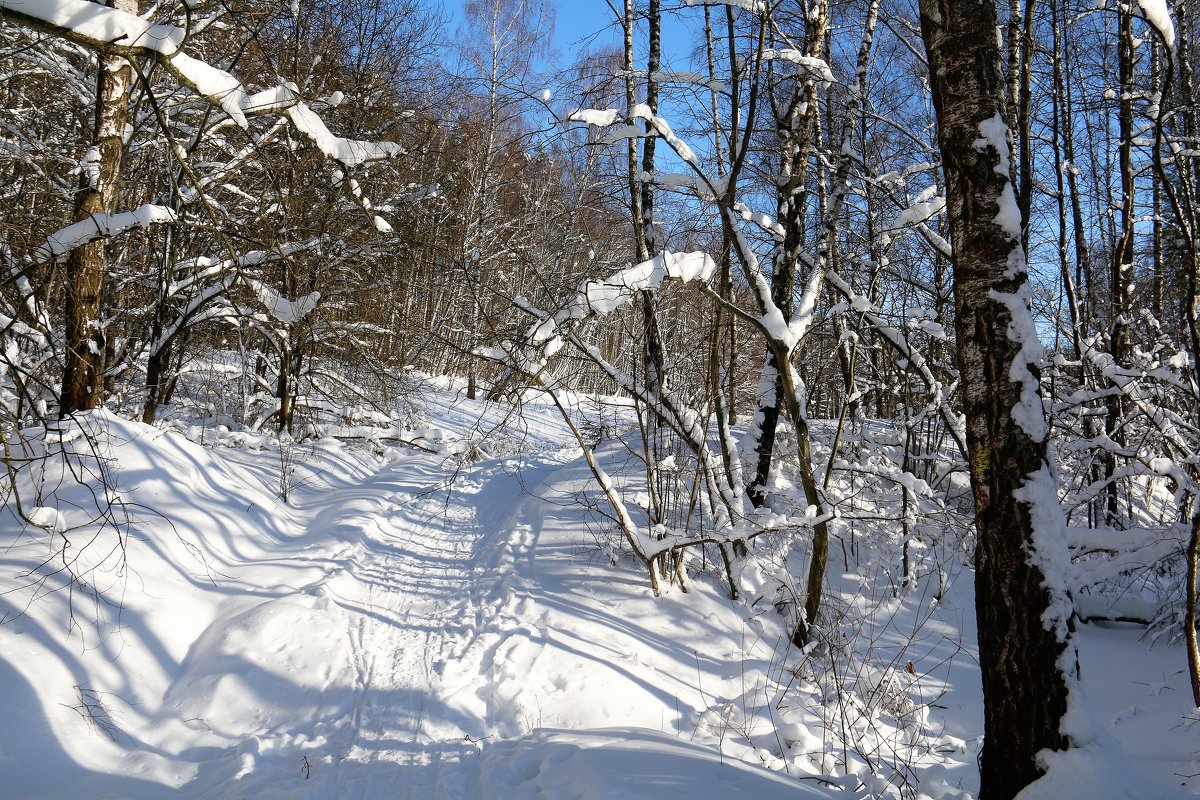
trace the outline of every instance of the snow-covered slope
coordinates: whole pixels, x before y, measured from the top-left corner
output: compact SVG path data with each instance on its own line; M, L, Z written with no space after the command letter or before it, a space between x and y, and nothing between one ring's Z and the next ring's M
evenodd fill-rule
M384 466L328 440L293 456L302 475L288 505L275 498L280 453L207 449L177 435L98 413L53 445L35 431L26 445L34 461L21 472L23 509L62 508L47 530L23 524L5 507L2 553L4 625L0 625L0 796L29 798L118 797L515 797L684 796L798 796L800 784L687 740L713 738L704 721L719 700L744 694L746 654L769 664L776 643L758 640L718 594L696 594L655 601L642 581L587 547L586 510L574 501L575 482L583 477L571 448L471 462L414 451ZM119 525L94 522L103 474ZM52 552L66 537L75 585ZM80 484L64 468L89 473Z
M432 439L468 441L509 419L509 433L435 452L384 448L384 460L331 439L282 446L269 437L217 431L215 448L101 412L59 432L31 431L16 450L22 521L12 497L0 512L0 798L686 798L896 796L896 776L872 775L862 764L894 763L915 796L964 800L975 793L981 715L969 571L947 577L947 591L934 603L937 581L896 597L888 581L851 571L833 578L831 604L848 622L834 680L821 677L789 644L775 609L731 602L718 583L699 576L692 592L652 598L646 580L615 554L586 500L590 474L551 410L531 403L519 420L502 407L456 405L446 400L432 411ZM1052 796L1075 797L1059 784L1086 777L1114 798L1165 796L1136 773L1142 769L1178 786L1198 771L1181 651L1149 647L1131 629L1084 627L1083 674L1097 718L1114 734L1057 773ZM596 453L614 460L621 449L609 441Z

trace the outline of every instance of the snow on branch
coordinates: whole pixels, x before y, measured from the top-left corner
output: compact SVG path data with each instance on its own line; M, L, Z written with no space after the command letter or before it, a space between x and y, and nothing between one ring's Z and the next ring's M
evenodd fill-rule
M315 309L320 298L320 293L315 291L293 301L289 300L273 288L254 279L247 279L247 282L270 315L283 324L290 324L301 320Z
M635 125L624 125L608 133L602 141L606 144L612 144L622 139L656 135L664 139L682 160L697 168L699 163L691 148L676 136L668 122L663 118L654 114L647 104L637 104L630 111L630 118L644 120L648 130L644 132ZM566 118L566 122L579 122L599 127L611 127L618 121L620 114L616 109L577 109Z
M795 64L803 75L822 83L832 84L836 82L833 74L827 63L822 59L808 55L799 50L787 48L780 49L764 49L762 53L762 61L769 61L773 60L786 61Z
M370 142L345 138L334 135L316 112L289 91L293 100L284 111L299 131L306 136L327 156L349 167L372 161L382 160L394 156L403 154L404 150L401 145L391 142Z
M29 18L86 46L114 45L170 56L178 52L185 39L185 30L172 25L153 24L135 15L85 0L2 0L0 8L7 15Z
M720 177L714 180L710 180L705 176L697 174L669 173L659 173L653 176L653 183L661 188L672 191L688 190L703 202L714 203L718 202L728 189L728 177Z
M369 142L346 139L332 134L319 116L299 96L295 85L286 84L250 95L237 77L206 62L192 57L179 50L187 37L184 28L166 24L153 24L135 15L85 0L0 0L0 18L59 37L99 52L122 56L128 59L149 58L158 62L180 82L214 105L219 106L241 127L248 127L247 115L282 113L327 156L349 167L402 154L403 148L394 142Z
M667 278L675 278L685 282L693 280L708 282L718 269L715 262L708 254L700 252L677 253L665 251L651 259L620 271L602 280L589 280L580 285L575 297L558 313L540 323L533 331L531 339L534 343L544 342L555 335L557 327L564 322L592 316L608 314L631 302L638 291L656 291Z
M1159 33L1168 49L1173 51L1175 46L1175 31L1165 0L1138 0L1138 5L1141 9L1146 19Z
M61 256L96 239L115 236L135 228L147 228L153 224L176 222L176 214L169 208L153 204L145 204L133 210L114 214L93 214L88 218L72 224L50 235L44 243L38 247L34 254L34 260L44 262Z
M651 259L619 271L604 279L583 281L574 295L557 313L550 313L534 307L520 297L515 301L516 305L537 319L524 336L524 344L507 343L498 348L488 347L477 349L476 355L507 364L527 374L537 374L571 337L573 323L580 323L598 316L606 315L632 302L639 291L656 291L667 278L708 283L717 272L717 264L708 254L699 252L676 253L665 251ZM525 344L537 351L532 355L521 352Z
M676 136L667 121L662 117L655 114L648 105L638 103L630 112L631 118L644 120L650 130L655 131L675 152L679 158L694 168L699 168L699 162L690 147Z
M765 10L767 4L761 0L685 0L685 5L689 7L700 6L728 6L754 12L760 12Z
M618 118L619 112L615 109L578 109L567 117L567 121L574 122L579 122L600 127L606 127L614 124Z
M912 204L900 212L889 227L889 232L899 231L921 223L925 223L944 212L946 203L945 197L936 193L937 187L931 186L921 193Z

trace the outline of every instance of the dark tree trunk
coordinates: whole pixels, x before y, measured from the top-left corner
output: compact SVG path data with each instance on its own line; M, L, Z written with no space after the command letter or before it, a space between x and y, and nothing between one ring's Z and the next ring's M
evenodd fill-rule
M985 708L985 744L981 759L981 800L1009 800L1042 774L1035 757L1042 749L1063 750L1070 744L1060 725L1067 709L1068 681L1059 659L1070 646L1070 618L1062 619L1065 587L1050 588L1037 556L1045 548L1065 549L1057 507L1049 474L1037 369L1029 360L1031 350L1040 350L1028 307L1029 293L1017 200L1009 176L1007 129L1002 113L1004 93L994 0L921 0L921 23L928 56L945 178L954 260L953 272L957 315L957 341L976 515L976 604ZM1040 509L1036 531L1034 509Z
M292 373L293 363L293 357L291 348L285 341L281 346L276 393L279 405L277 422L279 433L293 431L293 394L292 389L293 377Z
M143 407L142 421L146 424L153 424L156 417L158 406L164 402L165 386L168 380L169 366L172 354L170 344L154 350L148 357L146 377L146 395Z
M1127 367L1132 349L1131 330L1133 312L1132 307L1134 287L1133 277L1136 229L1136 218L1133 153L1134 143L1134 65L1133 12L1127 5L1120 9L1119 56L1120 97L1118 114L1119 138L1118 163L1121 187L1120 204L1121 227L1110 269L1110 352L1117 367ZM1105 452L1105 523L1113 527L1124 527L1120 506L1117 455L1110 451ZM1125 435L1121 424L1128 404L1119 392L1108 399L1108 412L1105 419L1105 434L1119 446L1123 446Z
M662 394L666 383L666 358L658 319L657 302L652 293L642 293L642 306L644 349L643 357L647 387L655 394ZM646 103L652 113L657 115L659 102L658 74L661 60L661 16L659 0L650 0L647 13L648 25L648 38ZM651 180L643 180L640 185L643 224L640 233L639 260L643 261L655 256L658 251L654 221L655 187ZM656 166L656 136L647 136L643 141L641 172L653 176ZM663 422L656 413L652 417L655 429L663 427Z
M784 179L778 189L776 217L785 230L783 244L774 259L772 274L772 300L786 319L792 318L799 263L805 245L807 198L806 183L810 159L815 143L820 106L816 82L807 77L801 84L785 86L786 102L775 103L775 130L780 142L781 156L780 173ZM765 355L767 373L775 372L771 390L759 398L760 427L758 436L755 473L748 492L751 502L757 507L766 502L779 419L786 403L783 393L787 390L782 372L787 369L775 347L768 346ZM805 20L804 52L816 58L824 58L829 16L828 2L813 3Z

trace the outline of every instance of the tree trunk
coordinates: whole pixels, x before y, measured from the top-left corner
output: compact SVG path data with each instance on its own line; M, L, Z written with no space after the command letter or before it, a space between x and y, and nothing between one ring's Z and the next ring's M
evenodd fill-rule
M280 343L279 370L277 379L276 396L279 406L277 412L278 431L282 433L286 431L291 432L293 428L293 419L292 386L293 378L292 373L293 361L292 350L288 342L284 340Z
M997 22L994 0L921 0L921 24L929 62L945 181L954 258L953 272L957 315L957 342L976 515L976 605L985 710L985 744L981 759L981 800L1009 800L1043 773L1036 758L1040 751L1066 749L1070 742L1062 727L1073 675L1064 672L1071 641L1070 598L1060 579L1045 572L1041 565L1066 556L1063 523L1047 461L1046 428L1036 364L1041 349L1029 309L1030 293L1022 247L1022 221L1010 178L1009 133L1004 117L999 44L993 35Z
M1193 703L1200 707L1200 642L1197 630L1197 581L1200 568L1200 512L1193 518L1186 555L1187 571L1185 601L1185 623L1184 628Z
M1120 9L1119 61L1120 97L1118 115L1119 136L1118 167L1121 187L1120 204L1121 225L1110 269L1110 352L1117 367L1127 367L1132 349L1131 330L1133 318L1134 267L1133 263L1136 232L1136 218L1133 152L1134 144L1134 63L1133 12L1127 5ZM1112 527L1125 527L1120 511L1117 454L1106 450L1105 471L1105 523ZM1105 418L1105 434L1118 446L1124 446L1124 431L1121 425L1127 405L1122 394L1116 392L1108 401L1108 412Z
M60 396L60 416L97 407L103 398L105 339L101 317L101 297L105 274L105 244L102 238L72 250L66 262L64 366ZM74 214L75 221L87 220L98 214L113 213L118 192L124 146L123 137L133 70L128 61L118 55L101 58L96 89L93 145L85 156ZM137 0L111 0L107 5L132 14L138 14Z
M799 261L805 246L807 198L806 184L810 159L815 141L820 108L816 81L806 75L804 81L784 86L789 95L782 106L776 105L775 128L782 153L780 168L781 180L776 201L776 218L784 228L784 241L774 260L771 282L772 301L786 320L792 318ZM785 401L783 394L786 390L783 374L789 367L780 360L791 353L779 354L774 347L768 346L758 402L759 423L755 474L748 494L756 508L766 501L778 424ZM829 6L826 1L813 4L805 19L804 52L815 58L824 58L827 28L829 24Z
M168 369L172 354L170 344L152 351L148 356L146 378L146 395L143 406L142 422L146 424L152 424L155 420L158 406L164 402L165 386L168 380Z

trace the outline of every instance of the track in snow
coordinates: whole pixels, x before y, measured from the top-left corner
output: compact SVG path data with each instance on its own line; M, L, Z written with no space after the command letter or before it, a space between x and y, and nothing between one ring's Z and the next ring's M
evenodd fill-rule
M506 637L519 623L511 593L514 564L521 547L516 521L534 489L563 464L559 458L487 461L449 476L435 460L414 458L383 469L358 485L327 490L298 498L297 509L306 516L309 541L331 540L329 577L308 593L345 611L355 697L342 724L328 735L327 753L308 760L310 780L336 790L338 797L373 797L386 790L389 796L424 798L472 796L478 792L478 741L503 718L503 698L492 680L482 677L508 645Z

